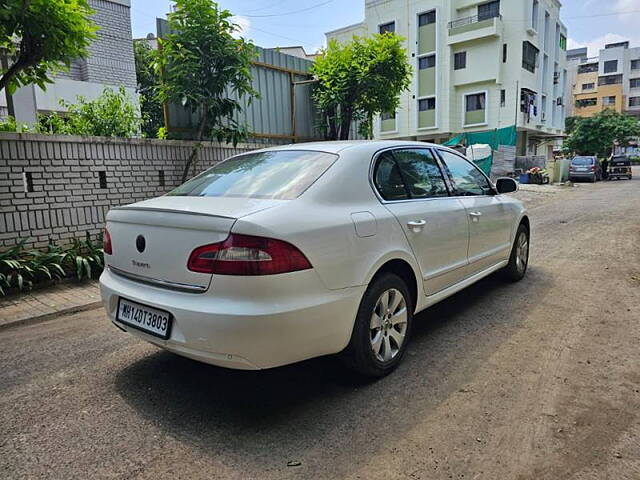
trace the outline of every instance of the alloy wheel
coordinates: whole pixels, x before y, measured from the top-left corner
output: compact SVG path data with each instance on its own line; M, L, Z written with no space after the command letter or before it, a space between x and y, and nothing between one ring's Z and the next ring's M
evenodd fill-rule
M528 262L529 248L529 243L528 238L526 232L522 231L519 235L516 248L516 265L518 272L522 274L526 270Z
M388 362L397 356L401 350L405 340L408 324L408 318L407 303L405 297L399 290L393 288L383 292L377 301L371 317L370 326L370 341L373 352L377 359L382 362Z

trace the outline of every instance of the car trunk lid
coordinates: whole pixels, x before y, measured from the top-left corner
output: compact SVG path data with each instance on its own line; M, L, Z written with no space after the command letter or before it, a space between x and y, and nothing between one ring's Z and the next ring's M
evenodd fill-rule
M205 291L209 286L212 275L189 271L187 265L190 254L197 247L223 241L227 238L236 219L277 205L284 201L243 198L226 198L174 197L166 196L111 210L107 217L107 228L111 237L113 253L105 256L107 265L115 271L134 279L170 288L191 291Z

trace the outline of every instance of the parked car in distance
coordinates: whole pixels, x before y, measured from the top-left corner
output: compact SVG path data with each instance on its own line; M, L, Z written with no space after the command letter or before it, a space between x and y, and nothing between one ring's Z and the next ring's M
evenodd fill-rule
M596 156L576 156L571 161L569 168L569 181L583 180L587 180L594 182L602 180L602 167Z
M473 163L449 148L418 142L366 141L362 142L324 142L275 147L236 156L213 167L164 196L110 210L104 235L106 268L100 279L101 293L108 316L117 327L169 351L210 364L239 369L266 369L329 354L339 354L348 366L365 376L385 376L399 364L407 347L415 314L498 270L512 282L525 277L529 256L530 223L522 203L505 195L518 189L513 179L499 179L494 185Z
M619 179L632 179L632 165L630 159L625 155L615 155L611 157L609 162L608 173L608 180Z

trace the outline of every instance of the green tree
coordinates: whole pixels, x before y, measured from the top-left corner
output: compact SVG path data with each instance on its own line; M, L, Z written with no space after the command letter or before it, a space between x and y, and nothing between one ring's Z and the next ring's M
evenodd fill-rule
M0 0L0 53L6 55L7 61L0 70L0 89L6 88L11 95L19 86L35 83L43 90L47 83L51 83L51 75L61 69L69 68L73 60L87 56L87 48L95 37L96 25L89 19L92 12L86 0Z
M140 135L142 123L137 107L132 102L125 89L121 86L117 92L107 87L98 98L90 101L81 96L77 96L77 103L73 104L66 102L60 102L67 110L66 115L53 114L40 117L40 121L37 129L39 133L95 136L118 137L124 137L128 138Z
M573 123L571 132L565 143L564 148L567 153L579 155L596 155L601 158L607 158L612 152L614 145L628 146L630 140L634 137L640 136L640 122L634 117L624 114L618 113L611 109L607 109L589 118L581 118Z
M220 9L218 5L210 0L176 0L174 11L168 15L169 35L160 40L162 48L158 52L157 67L162 79L159 91L161 101L180 104L199 117L195 140L201 142L205 137L236 144L248 136L247 128L236 121L235 116L242 111L244 98L248 102L258 93L252 88L251 63L257 54L253 45L241 38L233 38L239 27L231 21L232 14L227 10ZM182 178L183 182L188 178L190 168L197 157L200 146L196 146L186 162Z
M142 131L145 136L151 138L157 137L159 129L164 126L163 106L158 96L158 87L160 83L160 78L154 66L154 51L145 40L141 40L134 43L134 50L139 98L143 124Z
M403 46L403 39L395 34L385 33L365 38L355 37L351 43L343 44L332 41L316 60L311 70L318 80L314 87L313 98L321 118L321 128L326 138L333 140L345 140L349 138L349 131L354 120L360 122L360 133L368 138L372 137L374 116L384 112L393 112L398 108L400 93L409 88L412 70L407 58L407 53Z

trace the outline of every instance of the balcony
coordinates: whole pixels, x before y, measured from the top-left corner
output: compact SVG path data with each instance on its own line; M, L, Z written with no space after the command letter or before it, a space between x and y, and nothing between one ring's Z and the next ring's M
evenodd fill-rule
M484 38L496 37L497 38L502 36L503 30L502 16L498 15L488 18L476 15L464 18L453 21L448 24L448 33L449 31L448 45L452 45L460 43L472 41Z

